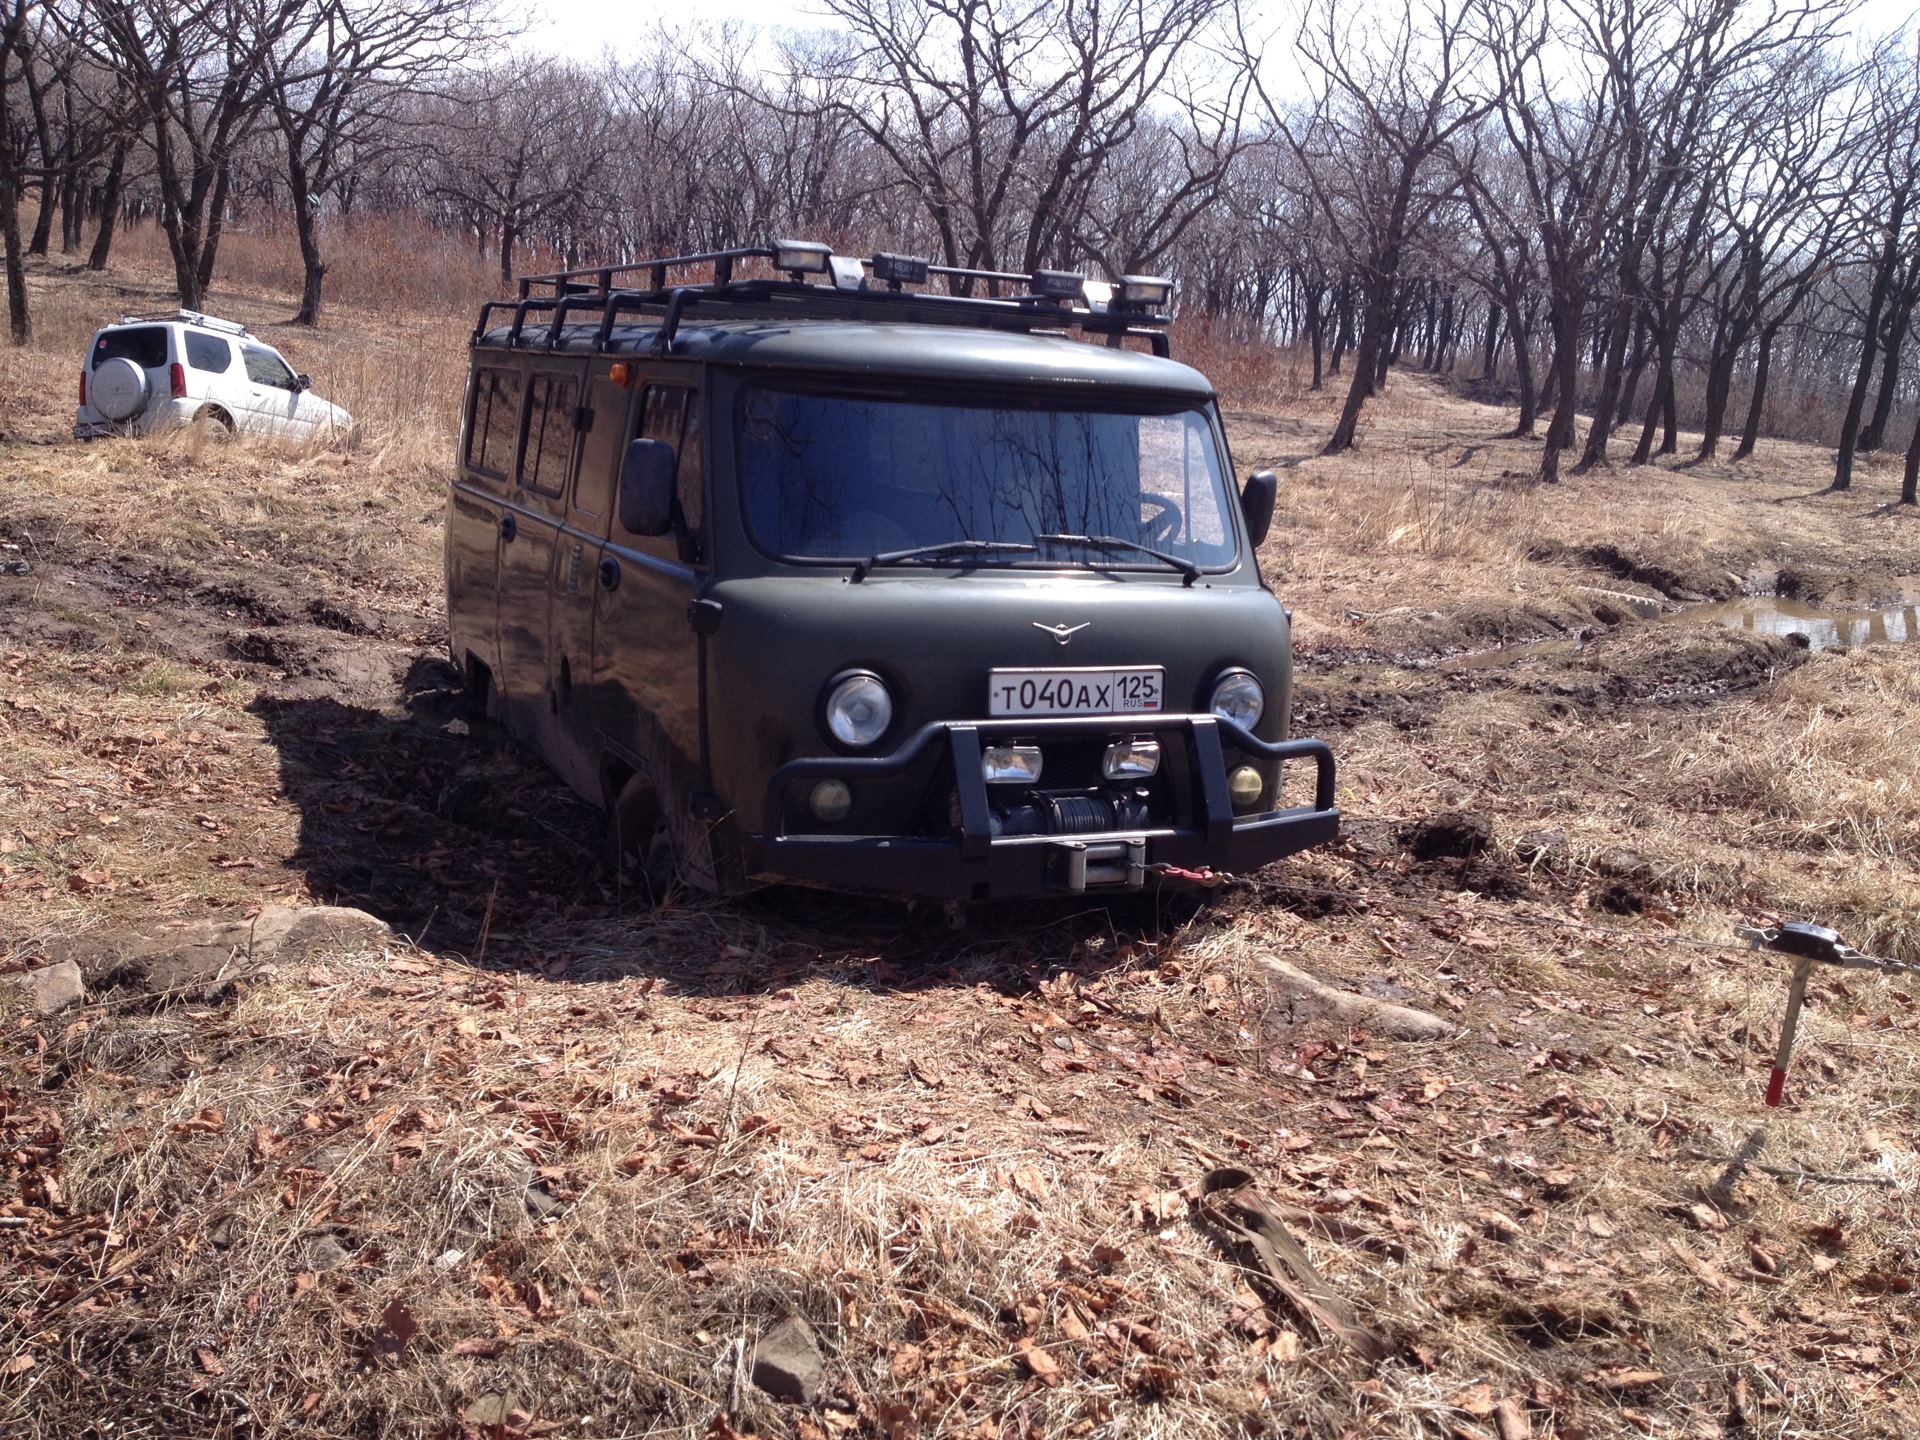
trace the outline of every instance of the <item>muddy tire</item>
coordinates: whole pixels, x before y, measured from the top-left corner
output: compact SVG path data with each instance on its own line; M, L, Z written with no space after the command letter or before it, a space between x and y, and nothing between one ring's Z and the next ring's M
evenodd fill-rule
M464 667L459 667L462 678L462 703L468 720L483 720L487 718L491 698L492 680L490 667L470 654Z
M210 439L223 440L231 438L237 429L234 420L229 412L219 405L209 404L203 406L194 413L192 425Z
M610 811L608 822L608 847L616 875L623 888L632 887L651 905L663 904L677 879L677 864L663 810L655 791L638 775L628 778Z

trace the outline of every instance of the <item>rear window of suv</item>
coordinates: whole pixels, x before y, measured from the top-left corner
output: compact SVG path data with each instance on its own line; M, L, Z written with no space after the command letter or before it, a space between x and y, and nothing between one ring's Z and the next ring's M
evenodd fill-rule
M145 369L164 368L168 363L167 330L162 326L141 326L104 331L96 338L91 362L95 368L109 360L123 358Z

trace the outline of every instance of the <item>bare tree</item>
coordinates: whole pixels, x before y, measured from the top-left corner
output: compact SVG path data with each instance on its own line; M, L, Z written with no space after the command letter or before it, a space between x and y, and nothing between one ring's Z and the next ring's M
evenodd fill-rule
M564 252L572 248L583 227L566 223L602 208L612 160L613 115L598 75L558 60L512 59L498 68L466 76L434 105L434 123L441 142L429 154L432 193L457 205L469 218L482 245L494 237L502 282L511 280L517 247L531 236L550 235Z
M212 280L232 179L232 164L266 105L265 65L276 47L301 48L319 25L321 11L302 0L91 0L97 28L89 34L100 58L123 78L143 119L181 303L198 308Z
M852 122L887 159L924 209L948 265L1030 271L1072 248L1081 216L1075 211L1092 175L1150 122L1155 100L1170 94L1170 78L1204 51L1203 39L1223 14L1226 0L896 0L825 0L849 33L793 55L816 83L815 104L834 108Z
M1499 87L1482 84L1481 47L1470 28L1483 17L1482 0L1437 0L1423 15L1407 0L1393 10L1349 14L1334 0L1316 0L1295 46L1307 69L1312 98L1303 110L1277 104L1262 77L1261 56L1242 30L1242 51L1271 124L1297 156L1328 225L1339 233L1361 279L1365 300L1353 372L1343 409L1323 453L1336 454L1352 446L1364 401L1377 390L1392 324L1395 292L1411 235L1451 185L1445 167L1437 163L1452 138L1481 120L1499 100Z
M372 162L384 148L398 142L393 123L406 98L500 30L477 0L315 0L315 22L288 28L278 44L266 46L262 64L266 101L283 144L289 195L304 271L302 301L293 323L315 325L321 312L325 266L319 236L319 211L324 198L344 185L356 167Z
M1881 329L1891 300L1896 303L1908 246L1920 241L1908 231L1920 198L1920 74L1889 42L1878 50L1870 66L1868 134L1860 167L1865 184L1856 192L1861 238L1871 249L1871 279L1861 329L1860 358L1839 436L1833 489L1848 490Z
M4 265L8 290L9 332L14 345L25 345L31 340L32 332L18 210L25 169L23 162L24 148L16 146L11 119L11 96L31 61L28 48L29 29L38 7L34 0L0 0L0 243L4 248Z

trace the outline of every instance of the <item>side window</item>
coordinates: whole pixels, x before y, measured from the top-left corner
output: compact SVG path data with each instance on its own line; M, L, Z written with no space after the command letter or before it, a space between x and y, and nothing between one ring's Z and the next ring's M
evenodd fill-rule
M477 372L474 387L474 409L469 431L467 462L471 467L504 477L511 469L518 438L523 376L516 370L482 369Z
M589 403L592 417L581 451L572 507L572 522L594 532L598 538L605 539L614 482L628 434L626 428L633 393L625 386L604 375L591 381Z
M575 377L536 373L530 387L526 438L519 475L521 485L549 495L558 495L563 491L572 454L579 391Z
M227 340L218 336L188 330L183 332L187 363L194 369L210 373L223 373L231 366L233 349Z
M282 358L272 350L256 346L243 346L243 356L248 379L255 384L280 389L292 389L294 380L294 374Z
M674 533L667 538L680 561L696 565L703 561L704 486L697 390L685 386L649 385L643 397L638 437L665 441L676 448L676 506Z

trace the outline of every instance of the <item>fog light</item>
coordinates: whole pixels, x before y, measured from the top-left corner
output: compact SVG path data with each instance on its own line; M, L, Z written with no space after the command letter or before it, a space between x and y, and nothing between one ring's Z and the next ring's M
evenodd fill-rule
M987 746L982 753L983 776L987 783L1037 783L1042 773L1043 757L1038 746Z
M1109 780L1115 781L1146 778L1156 774L1162 757L1157 740L1147 739L1117 743L1106 748L1102 764L1103 775Z
M1170 298L1172 283L1169 279L1153 276L1129 275L1121 277L1120 288L1122 302L1128 305L1151 309L1157 309L1166 305Z
M843 781L835 779L819 781L812 788L809 795L809 808L814 817L823 822L832 823L845 819L851 808L851 788Z
M796 278L804 274L826 272L832 249L824 243L777 239L771 247L773 268L787 271Z
M1233 770L1229 777L1229 792L1232 803L1237 808L1249 808L1261 799L1264 789L1264 778L1258 770L1251 766L1240 766Z

